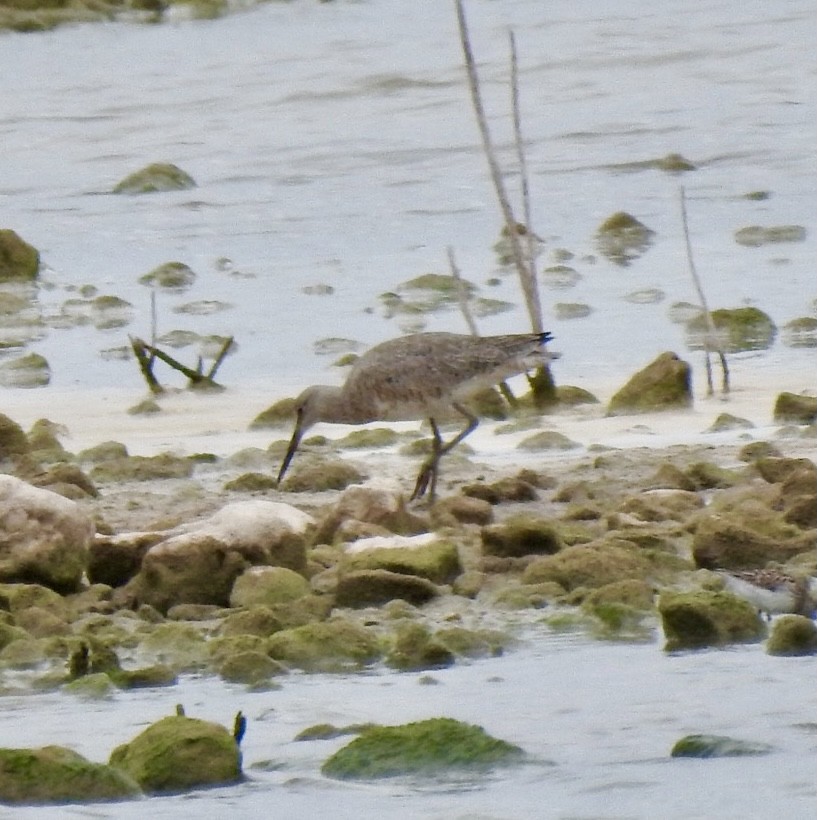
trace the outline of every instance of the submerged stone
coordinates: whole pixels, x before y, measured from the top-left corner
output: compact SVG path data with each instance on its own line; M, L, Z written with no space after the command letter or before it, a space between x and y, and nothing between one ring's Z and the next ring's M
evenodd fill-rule
M671 757L689 757L700 758L763 755L768 754L774 749L769 744L739 740L726 736L696 734L686 736L677 741L671 751Z
M445 771L470 770L480 771L496 766L521 762L525 755L519 747L488 735L481 727L467 724L448 718L434 718L398 726L375 727L368 729L325 761L321 770L325 776L342 779L371 779L404 775L438 776Z
M771 347L777 334L777 327L769 315L755 307L743 307L732 309L719 309L710 313L717 337L716 343L709 340L709 332L706 316L702 314L690 320L686 325L687 345L690 350L714 350L719 346L726 354L752 350L764 350Z
M189 189L197 186L193 178L177 166L170 163L153 163L129 175L123 179L114 187L113 192L119 194L139 194Z

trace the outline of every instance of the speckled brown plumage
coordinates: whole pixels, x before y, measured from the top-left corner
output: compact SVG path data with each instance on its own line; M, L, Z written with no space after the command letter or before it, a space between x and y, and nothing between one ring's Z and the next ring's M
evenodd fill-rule
M546 364L559 356L545 350L543 345L551 339L549 333L479 337L446 333L420 333L386 341L369 350L356 362L342 387L318 385L306 389L296 401L297 417L295 430L279 474L280 482L306 429L318 422L360 424L378 420L408 420L429 418L434 435L432 455L420 471L412 498L420 496L428 489L433 497L439 459L477 427L478 420L460 404L467 396L512 376ZM434 417L453 408L468 420L467 427L448 443L443 444Z

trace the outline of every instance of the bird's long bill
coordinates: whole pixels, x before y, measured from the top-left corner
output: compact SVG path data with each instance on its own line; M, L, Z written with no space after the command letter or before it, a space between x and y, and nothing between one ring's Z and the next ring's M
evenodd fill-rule
M299 445L302 434L302 415L300 412L297 417L294 431L280 469L277 480L279 484L284 476L295 453Z

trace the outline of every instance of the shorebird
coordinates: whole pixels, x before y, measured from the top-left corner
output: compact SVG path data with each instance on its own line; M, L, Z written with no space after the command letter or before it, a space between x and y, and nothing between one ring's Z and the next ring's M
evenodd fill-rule
M440 332L407 335L378 344L359 358L342 386L315 385L306 389L296 400L296 421L294 431L278 475L279 484L287 470L305 431L318 422L361 424L377 421L403 421L428 418L433 434L431 454L421 467L410 500L415 500L427 492L433 501L435 493L440 459L478 427L479 419L461 403L477 391L493 386L507 378L546 364L559 356L544 349L544 345L553 338L548 332L481 337ZM466 426L448 442L443 442L436 419L452 409L467 419Z
M727 589L735 594L749 601L770 619L772 614L791 613L814 617L817 602L812 586L817 579L812 579L811 584L807 579L774 569L757 569L741 571L718 571Z

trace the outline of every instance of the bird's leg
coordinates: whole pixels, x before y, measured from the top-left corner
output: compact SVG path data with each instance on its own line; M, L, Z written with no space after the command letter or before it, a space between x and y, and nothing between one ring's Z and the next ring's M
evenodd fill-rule
M419 474L410 500L414 500L422 496L428 488L430 500L434 501L438 472L438 468L441 457L449 452L472 432L478 425L479 419L460 404L454 403L453 407L469 421L466 427L450 441L443 444L439 430L433 418L429 419L434 436L432 443L432 455L423 465Z
M433 418L429 418L433 434L431 456L424 462L418 475L410 501L420 498L428 489L430 501L434 500L436 489L438 463L441 456L444 451L441 437L438 426Z

